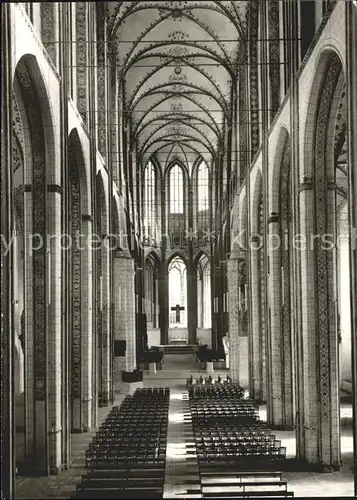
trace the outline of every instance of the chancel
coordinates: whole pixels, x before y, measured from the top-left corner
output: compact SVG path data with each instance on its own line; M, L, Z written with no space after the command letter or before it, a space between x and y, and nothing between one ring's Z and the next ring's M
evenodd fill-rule
M350 497L357 496L357 253L357 9L355 0L174 0L1 3L1 273L1 498L133 498Z

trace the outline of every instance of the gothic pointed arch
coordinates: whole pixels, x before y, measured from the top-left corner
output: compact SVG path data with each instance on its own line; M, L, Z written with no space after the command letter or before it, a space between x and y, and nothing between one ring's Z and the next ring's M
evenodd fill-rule
M211 227L212 185L212 180L210 167L207 164L204 159L199 158L193 168L191 184L192 184L192 206L194 227L197 232L197 237L200 244L206 238L207 240L207 235Z
M185 260L177 254L171 257L168 263L168 274L169 296L169 328L183 327L187 327L187 277L188 269Z
M46 438L52 425L61 426L61 415L57 412L58 402L48 398L51 390L55 390L62 377L61 358L49 345L59 345L61 341L60 318L61 314L59 269L54 266L60 255L59 239L50 243L46 239L46 234L51 233L58 237L60 225L60 214L54 210L61 197L60 186L54 184L57 152L53 123L53 113L51 100L43 75L36 57L31 54L25 54L18 60L15 68L13 85L15 94L14 109L15 113L13 151L14 198L18 229L23 238L27 241L31 234L37 234L45 242L37 252L23 252L23 263L19 267L17 287L22 283L27 292L19 302L27 313L19 322L25 357L24 414L23 427L25 431L25 453L22 460L26 463L31 460L35 468L42 473L47 473L59 465L61 458L57 452L61 445L60 441L61 435L57 436L50 448L45 448ZM41 430L36 429L36 419L43 423ZM51 412L57 416L50 422L47 412ZM26 224L20 222L26 218Z
M180 160L174 160L166 168L165 174L166 182L166 224L168 234L170 238L171 247L182 247L187 246L188 216L188 209L189 181L187 169Z
M341 461L340 436L340 417L338 354L339 346L337 295L337 289L332 286L337 267L336 236L336 226L337 204L340 195L337 180L341 174L335 154L336 146L339 142L340 130L337 125L343 107L345 78L340 57L333 50L324 50L320 55L312 87L305 136L312 133L314 140L305 146L304 178L300 186L302 203L311 204L312 216L309 220L303 221L302 230L308 234L325 235L326 241L321 237L315 239L313 249L313 259L309 259L310 255L306 252L302 254L302 267L309 276L314 276L315 285L306 290L303 282L303 292L309 302L309 307L303 302L303 315L307 321L314 320L313 332L306 322L303 329L303 354L308 363L304 378L304 391L308 391L310 399L320 394L318 411L314 411L306 405L304 409L304 420L319 429L318 438L310 436L318 450L317 457L334 468L339 468ZM314 353L309 347L312 337L319 348ZM304 454L310 460L316 459L302 444ZM332 432L334 439L329 438Z
M149 159L146 163L143 168L142 195L142 207L143 225L142 232L145 245L154 246L160 238L161 228L161 184L160 171L155 160Z
M294 416L295 393L293 387L295 375L295 366L293 354L295 350L295 344L293 326L294 311L293 308L293 285L294 281L293 244L294 235L293 220L293 188L292 184L293 180L291 154L291 140L287 135L283 155L281 160L279 190L280 194L280 205L279 209L280 219L280 256L281 260L280 277L281 311L281 328L283 351L283 361L284 365L283 378L284 387L282 391L284 404L285 421L289 424L293 422Z
M144 293L145 307L144 309L146 314L148 329L155 329L159 327L159 290L161 271L161 263L158 256L155 252L151 252L145 257L144 272Z

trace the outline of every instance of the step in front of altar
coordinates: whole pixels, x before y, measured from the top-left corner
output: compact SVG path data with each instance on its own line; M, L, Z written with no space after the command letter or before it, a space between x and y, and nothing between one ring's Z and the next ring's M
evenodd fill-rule
M197 350L197 345L193 345L185 343L183 344L175 343L171 343L167 345L163 345L159 346L160 350L162 349L163 350L165 354L194 354L195 350Z

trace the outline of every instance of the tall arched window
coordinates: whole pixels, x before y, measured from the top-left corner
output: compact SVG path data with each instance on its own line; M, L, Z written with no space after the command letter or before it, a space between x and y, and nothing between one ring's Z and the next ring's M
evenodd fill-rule
M171 168L169 176L169 210L171 214L184 214L184 181L182 168L176 164Z
M176 257L170 262L169 269L169 307L170 319L169 324L170 328L175 327L182 327L187 325L187 272L186 265L180 257Z
M196 228L198 232L198 237L201 238L203 237L205 232L209 229L210 225L210 181L209 170L207 165L205 161L202 161L199 165L197 170L196 179L196 188L193 196L195 207L195 219Z
M197 211L199 212L208 210L209 206L209 172L206 164L203 160L198 168L197 177Z
M143 216L144 236L146 237L155 238L156 222L156 180L156 173L154 165L149 161L145 167L144 174L143 189L144 187L143 200Z

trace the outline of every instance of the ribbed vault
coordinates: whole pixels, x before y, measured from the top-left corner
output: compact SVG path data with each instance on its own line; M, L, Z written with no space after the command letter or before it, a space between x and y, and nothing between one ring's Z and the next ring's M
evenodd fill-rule
M218 151L223 149L225 134L230 121L232 88L236 81L239 51L245 50L246 30L245 24L247 1L121 1L106 4L107 12L109 41L118 71L122 93L125 119L130 125L132 146L136 144L139 162L143 164L151 157L155 157L162 167L175 159L183 161L190 169L199 156L210 162L216 158Z

